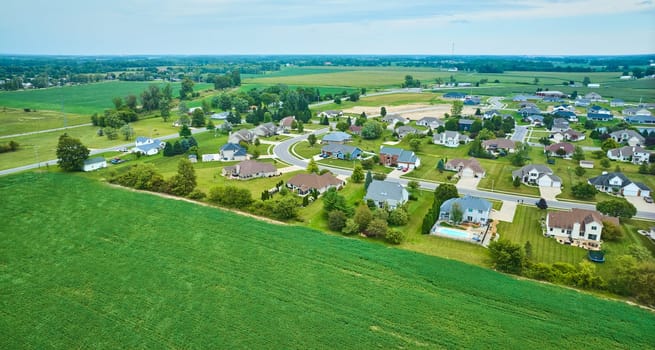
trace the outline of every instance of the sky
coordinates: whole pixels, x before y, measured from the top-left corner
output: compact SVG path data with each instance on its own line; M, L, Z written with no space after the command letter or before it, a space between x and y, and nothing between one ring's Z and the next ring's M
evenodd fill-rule
M468 0L451 1L429 0L316 0L80 0L16 0L2 3L3 18L0 22L0 54L115 55L205 54L210 55L239 54L357 54L500 55L615 55L655 53L655 0L524 0L490 1Z

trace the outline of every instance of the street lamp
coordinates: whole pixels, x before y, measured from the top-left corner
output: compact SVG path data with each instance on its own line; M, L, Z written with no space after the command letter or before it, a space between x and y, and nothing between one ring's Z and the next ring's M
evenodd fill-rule
M495 179L492 179L491 193L492 192L494 191L494 183Z

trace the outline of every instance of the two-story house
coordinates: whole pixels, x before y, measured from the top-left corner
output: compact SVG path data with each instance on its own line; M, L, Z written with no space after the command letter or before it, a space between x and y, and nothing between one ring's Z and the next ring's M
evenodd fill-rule
M379 156L379 160L381 165L396 167L397 166L401 166L408 169L413 169L420 166L420 158L416 156L414 152L405 150L400 148L389 147L385 146L381 146Z
M629 179L623 174L619 172L613 172L609 173L605 172L602 175L588 179L588 183L594 186L599 191L608 193L619 194L626 196L632 196L643 197L650 196L650 190L644 183L634 182Z
M442 203L440 210L439 219L453 222L454 217L453 212L455 207L458 207L461 212L462 222L475 223L475 224L486 225L488 222L492 207L491 203L489 201L476 197L467 195L460 198L451 198Z
M435 144L442 145L448 147L459 147L460 144L466 144L472 140L466 135L460 133L456 131L443 131L445 132L434 134L433 137L433 143Z
M648 163L650 160L651 152L641 147L637 146L626 146L618 148L607 150L607 157L612 160L615 160L625 162L631 162L635 164Z
M645 138L640 134L636 130L625 129L624 130L620 130L610 133L609 136L614 140L622 144L626 144L629 146L640 146L644 144Z
M553 187L560 188L562 181L558 176L554 175L553 171L548 167L544 165L532 164L523 167L512 172L512 179L520 178L523 183L531 185L537 185L541 187Z
M387 205L392 210L405 203L409 200L409 192L398 182L374 180L369 185L364 200L367 201L372 200L378 208L383 208Z
M607 221L619 226L619 220L614 217L605 216L597 211L574 208L570 211L559 211L551 212L547 215L546 222L546 230L545 235L555 238L562 243L571 243L576 242L580 246L590 249L600 249L601 236L603 227L603 221Z

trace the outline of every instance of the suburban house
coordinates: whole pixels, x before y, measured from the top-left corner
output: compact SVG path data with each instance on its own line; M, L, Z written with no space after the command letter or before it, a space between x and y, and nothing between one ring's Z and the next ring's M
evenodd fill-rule
M466 131L470 130L472 125L475 120L471 119L459 119L458 122L458 127L460 131Z
M431 129L436 129L440 126L444 126L444 125L443 121L435 117L424 117L422 118L416 122L416 125L427 127Z
M580 98L575 101L575 106L586 107L591 105L591 101L589 99L581 98Z
M552 113L552 115L557 118L562 118L567 120L570 122L577 122L578 120L576 113L571 111L565 110L557 110Z
M631 108L626 108L622 110L622 115L625 116L635 116L639 115L646 116L651 116L652 114L648 109L640 107L634 108L636 107L629 107Z
M574 208L570 211L556 211L548 213L546 220L546 229L545 236L554 237L562 243L576 243L584 248L600 249L601 235L603 227L603 221L610 222L618 226L619 222L618 218L602 215L599 211Z
M394 129L396 124L399 122L403 123L401 124L405 124L409 121L408 120L397 114L387 114L386 116L382 118L382 121L388 124L389 124L390 128L388 129L392 130Z
M544 117L541 115L529 115L531 116L524 117L523 120L524 122L528 122L529 123L533 126L541 126L543 125Z
M324 111L319 114L319 117L326 117L330 118L339 117L343 116L343 112L340 110L326 110L328 111Z
M599 94L595 92L590 92L583 97L593 102L598 101L602 101L602 96Z
M575 112L575 107L569 104L559 104L561 105L554 106L553 109L552 114L556 113L558 111L564 111Z
M475 158L463 159L456 158L449 161L445 164L444 169L449 171L453 171L457 172L460 178L481 178L485 176L485 171L480 164Z
M293 124L295 120L295 116L288 116L286 117L281 119L279 123L279 126L281 130L281 132L285 132L287 133L291 131Z
M248 159L247 150L241 146L237 143L227 143L222 146L219 151L220 159L224 161L242 161Z
M140 136L135 139L135 147L131 149L131 153L139 153L150 156L158 154L159 150L165 146L165 142L160 141L159 139L154 139Z
M507 153L514 153L516 148L515 142L509 139L495 138L497 139L485 140L482 143L483 148L487 151L494 152L504 151Z
M527 101L527 97L523 95L515 95L512 99L513 102L522 102Z
M640 146L644 144L645 138L635 130L624 129L610 133L609 135L611 138L619 143L624 143L630 146Z
M350 133L354 135L359 135L361 134L362 126L352 125L349 128Z
M573 154L575 150L575 146L570 143L564 142L556 143L545 147L545 152L550 152L551 156L556 156L564 158L570 158Z
M523 167L512 172L512 179L520 178L523 183L531 185L536 185L542 187L553 187L560 188L562 183L561 178L555 175L551 169L544 165L539 165L531 164Z
M210 119L217 120L226 120L231 112L228 111L226 112L215 113L210 116Z
M242 129L235 132L232 132L228 138L228 142L230 143L237 144L242 141L248 143L252 143L256 137L255 133L253 131L245 129Z
M276 167L273 164L260 162L253 160L245 160L235 165L224 167L222 172L224 176L244 180L263 177L272 177L280 174Z
M610 102L610 107L621 107L625 105L625 102L621 99L612 99Z
M583 132L579 132L571 129L568 129L568 130L561 132L562 131L556 132L550 135L550 138L554 140L555 142L568 141L574 142L583 140L585 139L585 135Z
M636 116L632 116L624 117L624 120L629 123L634 124L655 124L655 117L647 115L634 115Z
M485 225L488 223L490 214L492 207L491 203L489 201L476 197L467 195L460 198L450 198L441 204L439 219L452 222L453 207L459 207L462 214L462 222L474 223L475 224Z
M569 129L570 128L568 120L563 118L555 118L553 122L551 129L552 132L563 132Z
M277 134L277 127L274 123L270 122L268 123L260 124L260 125L253 129L253 132L256 136L261 137L269 137Z
M433 143L435 144L442 145L448 147L457 147L461 144L466 144L472 140L466 135L462 134L457 131L443 131L445 132L434 134L433 137Z
M608 121L613 119L613 116L611 111L603 107L597 106L598 105L593 105L587 109L587 118L592 120L599 121Z
M607 151L607 157L612 160L615 160L625 162L631 162L635 164L648 163L650 160L651 152L639 146L625 146L619 148L611 149Z
M482 117L486 120L486 119L490 119L497 115L500 115L500 113L499 111L495 109L491 109L484 112Z
M314 189L320 193L326 192L329 188L335 188L340 189L344 186L345 182L339 179L330 173L326 173L322 175L311 173L313 174L298 174L288 180L286 186L300 195L305 195L309 193Z
M97 170L101 168L105 168L107 167L107 163L104 157L94 157L96 158L92 158L84 160L83 166L82 170L86 172Z
M617 194L621 194L625 196L631 196L644 197L650 195L650 189L642 183L633 182L630 180L623 174L619 172L613 172L609 173L603 173L602 175L588 179L588 183L596 187L596 189L602 192Z
M352 140L352 135L349 134L344 132L338 131L336 132L331 132L325 135L322 140L322 143L333 144L343 144Z
M566 97L568 96L564 93L560 91L552 90L542 90L544 91L539 91L534 95L541 97L556 97L561 98Z
M378 208L383 208L387 205L392 210L400 206L408 201L409 197L408 191L398 182L373 180L369 185L364 198L365 201L372 200Z
M464 100L467 95L465 93L457 92L448 92L444 94L443 93L443 98L450 99L460 99Z
M402 126L401 126L396 129L396 133L397 133L399 138L401 139L410 134L415 134L415 135L419 133L419 131L413 127L404 125Z
M344 160L352 160L356 159L360 156L362 152L360 148L348 145L340 144L336 143L334 144L327 144L321 148L321 155L325 158L330 157L339 159Z
M541 110L539 108L535 107L523 107L518 110L518 113L523 117L529 116L530 115L541 114Z
M464 101L464 105L478 105L481 103L481 99L479 97L475 96L467 96Z
M382 146L381 145L379 157L381 165L396 167L394 166L402 166L409 169L413 169L420 166L420 159L416 156L414 152L398 148Z

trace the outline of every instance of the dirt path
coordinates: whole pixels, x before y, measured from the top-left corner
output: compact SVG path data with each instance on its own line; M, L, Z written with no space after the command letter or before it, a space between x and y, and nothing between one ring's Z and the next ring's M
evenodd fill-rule
M290 224L287 223L264 217L259 216L233 209L222 207L215 206L207 203L193 200L187 198L179 197L163 193L140 190L122 186L115 184L107 183L108 186L116 188L133 192L148 194L174 200L183 201L190 203L212 208L231 212L240 215L245 216L269 223L280 225L287 226Z

